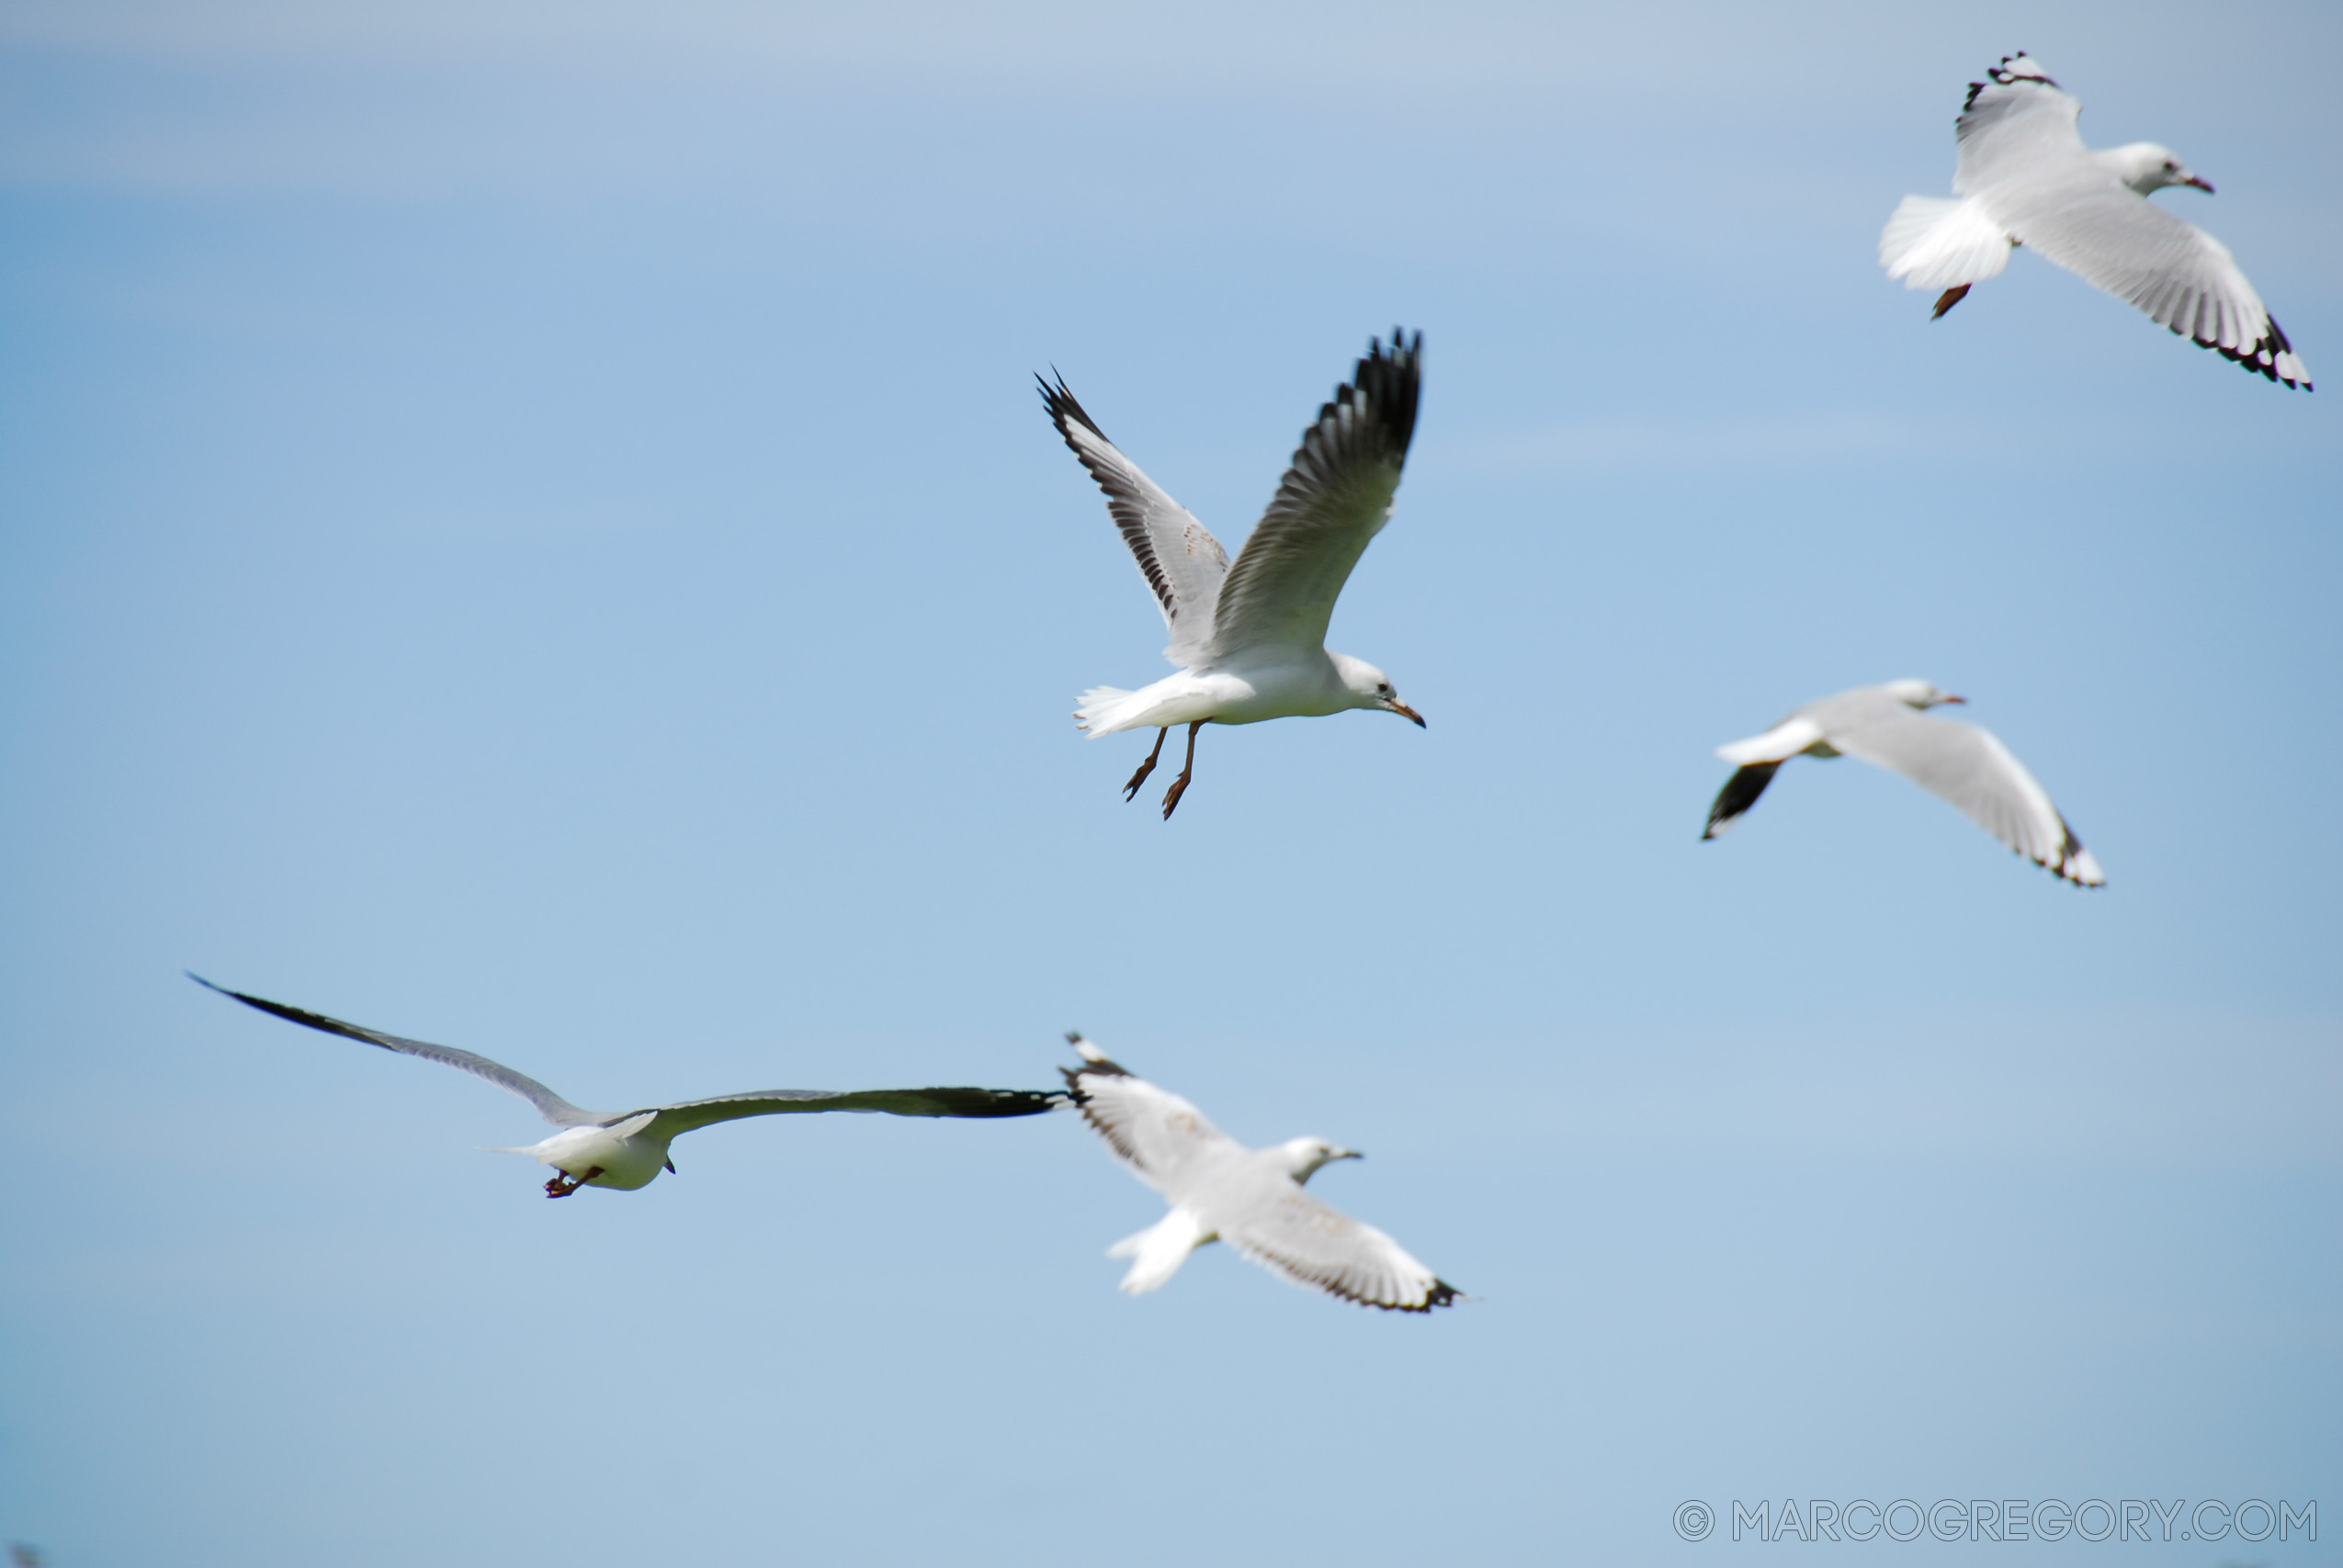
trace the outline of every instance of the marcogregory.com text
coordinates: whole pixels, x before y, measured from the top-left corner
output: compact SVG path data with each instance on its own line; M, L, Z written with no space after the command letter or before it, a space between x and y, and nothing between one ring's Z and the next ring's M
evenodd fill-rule
M1723 1517L1702 1500L1688 1500L1678 1506L1671 1520L1676 1533L1688 1541L1704 1540L1725 1524L1733 1540L1916 1540L1925 1535L1942 1541L2062 1540L2071 1536L2086 1541L2188 1541L2317 1540L2317 1504L2241 1500L2088 1499L2078 1502L2024 1499L1913 1501L1761 1500L1752 1506L1735 1499Z

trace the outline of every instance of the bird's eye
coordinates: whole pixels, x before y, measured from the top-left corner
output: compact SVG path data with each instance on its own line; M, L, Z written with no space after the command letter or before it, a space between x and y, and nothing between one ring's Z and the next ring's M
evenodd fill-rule
M1394 694L1393 688L1386 682L1378 686L1378 694L1388 696Z
M2170 161L2167 161L2163 165L2165 172L2176 172L2177 168L2176 164Z

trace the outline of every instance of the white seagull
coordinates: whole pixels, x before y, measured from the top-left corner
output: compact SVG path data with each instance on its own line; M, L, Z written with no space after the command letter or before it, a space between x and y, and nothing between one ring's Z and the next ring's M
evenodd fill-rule
M2078 886L2103 886L2104 874L2036 781L1994 734L1975 726L1922 718L1919 712L1941 705L1965 703L1922 680L1902 680L1855 689L1805 704L1764 734L1717 748L1716 756L1737 766L1712 805L1703 840L1718 838L1756 803L1782 762L1801 752L1823 759L1847 754L1900 773L1953 805L2011 849Z
M1154 770L1170 727L1188 725L1186 763L1163 799L1162 814L1168 820L1191 780L1197 731L1208 721L1234 726L1288 716L1320 716L1353 708L1380 709L1424 725L1378 668L1322 646L1336 599L1368 543L1387 521L1416 420L1421 378L1421 333L1409 339L1395 329L1388 351L1378 339L1305 434L1273 497L1233 567L1215 537L1107 440L1064 384L1039 383L1045 403L1062 437L1106 494L1109 510L1164 615L1172 639L1164 654L1181 671L1136 692L1101 686L1083 693L1075 717L1091 739L1130 728L1158 728L1156 745L1125 787L1127 801Z
M1068 1034L1084 1066L1061 1069L1075 1102L1120 1162L1170 1201L1172 1211L1162 1221L1114 1245L1107 1256L1135 1258L1119 1289L1134 1295L1160 1288L1194 1248L1216 1240L1226 1241L1241 1255L1300 1284L1364 1305L1415 1314L1451 1304L1460 1294L1380 1231L1353 1220L1303 1191L1303 1185L1322 1165L1363 1156L1307 1135L1262 1150L1243 1147L1212 1126L1190 1102L1127 1072L1080 1034Z
M798 1112L855 1111L935 1117L999 1117L1037 1114L1065 1102L1065 1095L1047 1091L950 1088L834 1092L791 1089L764 1090L608 1113L580 1110L539 1082L488 1058L458 1049L400 1037L220 987L191 974L198 983L261 1010L305 1026L459 1068L526 1099L560 1132L531 1146L492 1150L529 1154L558 1173L544 1184L548 1197L565 1198L586 1185L630 1191L648 1185L662 1169L674 1172L667 1149L673 1138L708 1124L746 1117Z
M1999 274L2012 247L2021 244L2147 313L2156 322L2272 380L2311 390L2310 374L2224 244L2145 198L2166 186L2213 189L2159 143L2137 142L2105 150L2086 149L2076 128L2080 103L2059 88L2037 62L2020 51L1987 73L1990 82L1973 84L1955 128L1959 152L1952 199L1907 196L1880 236L1879 262L1909 289L1941 288L1931 319L1944 315L1978 281Z

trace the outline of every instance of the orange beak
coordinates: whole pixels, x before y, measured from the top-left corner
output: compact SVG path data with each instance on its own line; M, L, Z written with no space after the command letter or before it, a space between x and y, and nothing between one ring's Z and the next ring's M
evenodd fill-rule
M1387 709L1409 719L1420 728L1428 728L1424 719L1418 712L1403 703L1395 700L1387 705Z

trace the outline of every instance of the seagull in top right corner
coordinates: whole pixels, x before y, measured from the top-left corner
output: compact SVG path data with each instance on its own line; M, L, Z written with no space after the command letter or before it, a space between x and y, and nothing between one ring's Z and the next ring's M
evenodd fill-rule
M2105 874L2032 775L1994 734L1976 726L1921 717L1928 708L1966 702L1923 680L1908 679L1853 689L1805 704L1764 734L1718 747L1715 755L1737 766L1712 805L1703 840L1720 837L1754 806L1783 762L1800 753L1828 759L1848 754L1901 774L1954 806L2014 851L2077 886L2100 887Z
M2161 144L2143 141L2101 151L2086 148L2076 127L2081 106L2022 51L1988 72L1988 82L1973 84L1955 128L1958 154L1952 199L1907 195L1888 220L1878 244L1880 264L1910 289L1941 289L1931 319L1942 316L1978 282L2000 273L2012 248L2021 244L2139 309L2160 324L2271 380L2311 391L2311 375L2224 244L2147 200L2149 194L2169 186L2213 190Z

